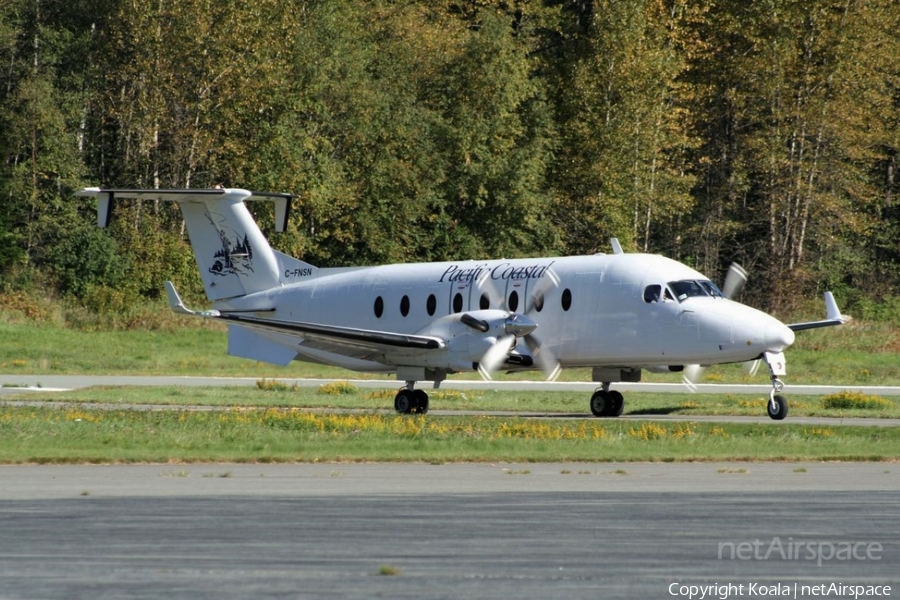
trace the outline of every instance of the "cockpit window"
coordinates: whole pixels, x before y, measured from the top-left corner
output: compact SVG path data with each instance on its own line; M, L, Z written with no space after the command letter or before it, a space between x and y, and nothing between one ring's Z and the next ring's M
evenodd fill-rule
M706 280L700 280L700 285L704 287L709 295L716 297L724 297L724 295L720 289L712 281Z
M668 286L672 290L679 302L681 302L690 297L705 296L711 296L723 299L724 295L721 291L712 281L706 280L683 280L681 281L669 282Z
M643 298L646 303L655 303L660 301L661 287L660 285L648 285L644 291Z

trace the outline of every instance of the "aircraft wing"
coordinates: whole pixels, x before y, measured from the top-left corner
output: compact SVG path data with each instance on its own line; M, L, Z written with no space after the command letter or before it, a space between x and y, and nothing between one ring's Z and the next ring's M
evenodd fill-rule
M321 341L332 345L345 346L352 348L376 350L388 347L428 350L444 348L444 341L434 337L413 335L303 322L293 322L261 318L222 312L215 317L220 319L256 330L265 331L297 336L306 340ZM206 314L201 316L215 316Z
M247 311L231 312L214 310L196 311L186 308L172 283L167 281L166 290L170 306L173 312L221 320L256 331L277 333L298 338L307 346L352 357L369 359L373 355L396 349L434 350L444 348L446 343L438 337L415 335L305 322L298 322L264 318L248 315Z

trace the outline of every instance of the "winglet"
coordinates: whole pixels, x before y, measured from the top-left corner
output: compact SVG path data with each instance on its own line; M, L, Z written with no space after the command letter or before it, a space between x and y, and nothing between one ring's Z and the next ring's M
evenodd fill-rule
M196 312L186 308L176 289L171 281L165 281L165 287L170 309L174 312L179 314L196 315Z
M796 331L832 326L842 325L851 318L841 314L833 295L829 290L824 293L824 299L826 307L826 316L825 320L792 324L787 325L791 330Z
M824 298L826 306L826 319L840 321L841 323L845 322L845 318L842 315L838 307L832 292L826 291L824 294Z

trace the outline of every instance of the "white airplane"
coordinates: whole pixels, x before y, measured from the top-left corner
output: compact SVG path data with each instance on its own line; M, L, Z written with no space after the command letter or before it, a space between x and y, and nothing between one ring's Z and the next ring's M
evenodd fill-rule
M428 412L428 394L415 385L429 381L436 389L449 374L476 370L488 379L495 372L540 369L551 379L564 367L592 367L592 380L601 383L589 401L595 417L619 417L625 404L621 392L609 389L613 382L639 382L642 372L684 372L686 384L695 379L703 366L765 360L773 383L767 410L772 419L782 420L789 410L780 377L785 375L784 350L794 342L794 331L842 324L844 320L830 292L825 292L826 320L786 325L771 316L732 300L746 282L746 272L733 264L722 291L704 275L680 263L658 255L624 253L614 238L610 255L462 261L321 269L272 249L244 204L255 199L276 202L276 229L283 232L293 196L236 189L152 190L85 188L76 195L98 198L98 224L107 227L115 199L152 199L179 203L212 310L194 311L185 307L171 282L165 283L170 306L176 312L228 323L228 354L284 366L295 360L332 365L356 371L393 373L404 383L393 404L398 413Z

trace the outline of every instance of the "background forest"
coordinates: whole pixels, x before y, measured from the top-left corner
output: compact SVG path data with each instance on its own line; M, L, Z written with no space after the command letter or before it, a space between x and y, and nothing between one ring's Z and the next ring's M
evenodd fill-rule
M62 297L97 310L112 310L161 295L165 278L202 294L178 210L156 202L119 205L111 230L96 229L94 206L71 194L84 185L191 188L223 185L298 194L289 232L269 235L274 247L320 266L606 251L613 235L629 250L666 254L720 280L729 262L737 259L754 275L743 300L774 311L792 311L796 300L832 288L857 317L900 316L900 176L900 4L895 0L396 0L0 0L0 292Z

